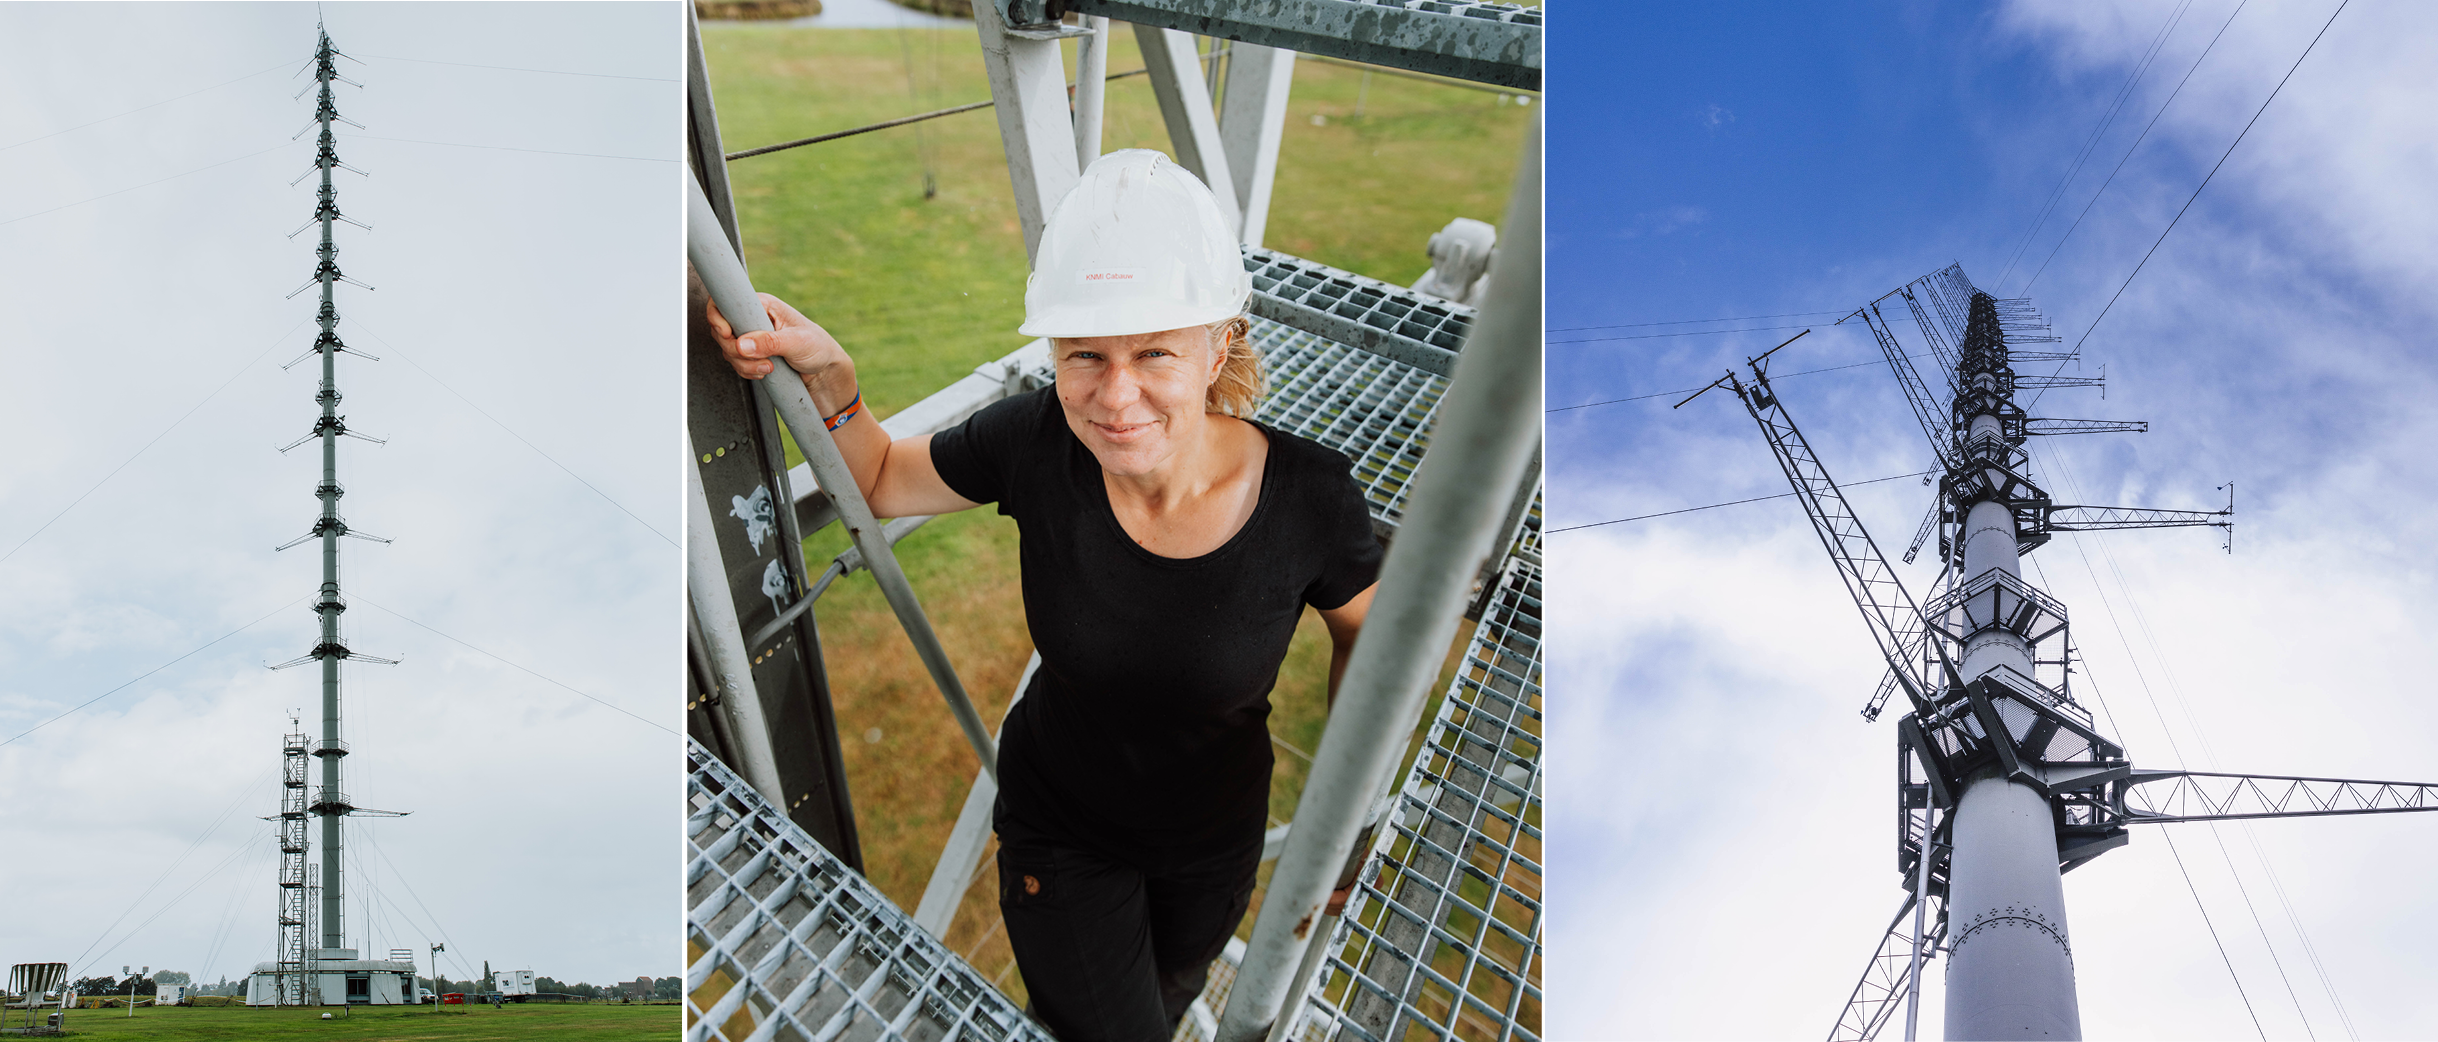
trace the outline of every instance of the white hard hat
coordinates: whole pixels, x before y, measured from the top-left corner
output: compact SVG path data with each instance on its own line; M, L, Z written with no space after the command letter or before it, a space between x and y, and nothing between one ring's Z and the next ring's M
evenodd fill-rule
M1252 286L1238 247L1208 187L1158 151L1128 148L1101 156L1083 172L1078 183L1055 207L1045 225L1026 292L1026 319L1017 332L1028 336L1062 338L1135 335L1220 322L1241 315Z

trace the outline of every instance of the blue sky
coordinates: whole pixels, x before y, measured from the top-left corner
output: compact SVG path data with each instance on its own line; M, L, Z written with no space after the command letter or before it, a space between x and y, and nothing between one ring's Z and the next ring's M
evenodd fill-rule
M676 972L678 632L676 445L681 377L668 346L678 335L677 5L347 5L327 9L353 87L339 87L340 157L371 176L337 175L341 209L375 229L339 228L342 270L375 289L340 287L341 336L382 361L340 360L349 426L390 440L340 447L345 516L394 545L344 542L350 644L401 666L347 666L348 791L363 805L414 812L355 831L349 943L378 952L449 940L452 977L492 965L596 982ZM79 974L133 964L238 978L273 948L274 849L261 815L276 812L278 748L291 709L319 713L316 669L265 670L312 647L315 550L271 551L312 526L319 453L274 451L313 425L316 362L280 369L312 344L313 293L282 299L314 271L313 232L283 237L313 214L312 155L310 79L292 76L314 46L315 6L302 4L30 5L0 8L0 439L0 590L0 742L235 630L221 642L0 748L0 893L11 894L8 959L73 961ZM535 672L652 719L661 729L534 677ZM409 619L518 664L531 674L420 628Z
M2032 575L2074 610L2085 704L2103 703L2140 766L2438 781L2422 624L2438 610L2429 559L2437 369L2428 358L2438 140L2430 122L2438 33L2428 8L2358 1L2346 10L2087 342L2081 372L2108 375L2107 392L2051 392L2034 415L2151 420L2151 433L2038 440L2033 471L2064 502L2210 509L2230 478L2241 491L2235 555L2198 530L2065 536L2034 554ZM1953 261L1998 296L2028 295L2072 345L2084 332L2336 6L2191 3L2037 233L2035 222L2177 4L1554 6L1549 46L1549 406L1688 390L1808 326L1775 373L1875 360L1867 331L1829 324L1856 305ZM1550 1037L1791 1037L1826 1031L1902 895L1893 862L1893 728L1854 715L1883 667L1797 506L1782 499L1551 534ZM2229 1037L2271 1036L2419 1036L2438 1029L2413 984L2438 968L2438 905L2415 868L2438 855L2438 819L2410 815L2173 829L2191 884L2155 828L2066 879L2086 1030L2094 1036ZM1681 393L1549 415L1549 513L1553 529L1780 493L1786 486L1749 417L1725 395L1669 410ZM1925 469L1928 450L1884 365L1780 380L1788 407L1891 555L1908 541L1930 494L1916 482L1854 483ZM2045 270L2043 261L2222 25L2226 33ZM1723 325L1622 325L1790 314L1738 324L1747 334L1648 337ZM1923 1030L1937 1032L1935 970Z

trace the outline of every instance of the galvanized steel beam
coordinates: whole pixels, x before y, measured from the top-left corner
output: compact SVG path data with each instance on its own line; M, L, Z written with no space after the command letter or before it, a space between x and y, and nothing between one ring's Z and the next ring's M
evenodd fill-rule
M2438 784L2314 777L2249 775L2207 772L2133 770L2116 799L2126 822L2157 823L2438 811Z
M986 3L973 5L975 21L1018 212L1019 222L1029 261L1034 256L1046 217L1080 178L1061 54L1057 40L1021 37L1008 32L997 5Z
M1296 57L1295 52L1239 42L1230 48L1228 73L1221 102L1219 131L1242 214L1241 243L1259 247L1264 237Z
M1463 0L1046 0L1053 8L1236 41L1527 90L1541 90L1543 12L1539 8ZM1016 21L1042 18L1050 9L1043 0L991 0L994 15Z
M1109 19L1100 17L1088 18L1088 34L1078 38L1075 88L1073 98L1073 131L1075 136L1078 170L1086 168L1101 155L1104 125L1107 61L1110 39Z
M1504 496L1483 496L1479 490L1514 488L1541 436L1540 130L1537 122L1527 137L1507 221L1509 248L1501 252L1481 325L1452 378L1432 444L1416 477L1414 498L1382 569L1379 590L1349 665L1293 820L1295 825L1270 883L1217 1033L1217 1042L1248 1042L1268 1035L1282 1008L1330 889L1335 886L1377 793L1383 790L1409 739L1439 663L1457 628L1478 562L1491 550L1507 505Z
M960 809L960 813L925 888L914 915L915 924L945 940L956 913L979 868L979 861L994 831L993 812L998 788L991 774L978 772ZM1030 656L1016 684L1007 710L1010 714L1042 664L1037 651Z
M684 468L687 482L686 576L693 617L698 623L719 701L714 710L726 719L728 735L741 758L740 773L775 806L789 804L772 752L771 729L760 696L752 682L752 667L736 611L700 471L691 465ZM691 434L686 439L689 462L696 458Z
M1243 252L1255 287L1246 309L1254 315L1363 349L1443 377L1453 373L1457 351L1466 343L1476 309L1275 251L1249 246Z
M1138 23L1133 27L1178 164L1198 176L1212 193L1231 234L1241 232L1244 213L1208 91L1195 38L1187 33Z

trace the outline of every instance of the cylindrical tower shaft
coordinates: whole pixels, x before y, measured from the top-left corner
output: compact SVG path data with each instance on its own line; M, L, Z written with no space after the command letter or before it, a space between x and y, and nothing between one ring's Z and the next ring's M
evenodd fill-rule
M340 593L340 537L347 531L338 506L344 490L337 477L337 442L345 426L336 410L343 396L336 387L336 359L341 349L334 292L340 274L335 262L334 221L337 215L333 177L337 163L332 123L337 117L333 93L336 52L325 32L317 47L319 147L316 162L319 174L316 214L320 227L316 276L319 288L320 418L317 426L322 452L322 475L318 493L322 511L317 526L322 548L322 578L316 610L320 622L317 652L321 669L321 741L315 752L321 762L321 793L314 806L320 818L320 948L344 948L344 887L342 820L351 808L343 783L343 763L348 747L343 743L341 665L347 654L340 624L345 605Z
M2063 901L2054 812L2042 791L1993 767L1969 778L1955 807L1948 904L1950 951L1947 964L1945 1033L1948 1039L2079 1039L2079 1012ZM1994 303L1986 294L1975 294L1958 371L1957 425L1964 435L1959 467L2008 465L2011 451L1999 412L2011 408L2012 377ZM1959 520L1962 586L1996 570L2019 581L2021 536L2013 504L1983 492L1981 498L1953 504ZM1966 636L1961 673L1967 683L2004 667L2034 677L2033 655L2024 637L1999 622L1993 613L1985 625ZM2009 700L1997 704L2012 731L2029 723L2010 718L2025 711ZM2005 488L2007 483L1950 481L1949 490Z

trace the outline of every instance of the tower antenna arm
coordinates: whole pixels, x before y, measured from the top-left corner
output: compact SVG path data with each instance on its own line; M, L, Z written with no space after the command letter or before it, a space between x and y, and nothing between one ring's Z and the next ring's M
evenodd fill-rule
M1919 609L1767 382L1765 359L1803 334L1751 360L1753 385L1744 385L1731 373L1712 384L1729 383L1755 420L1857 606L1898 683L1919 713L1931 714L1934 700L1919 672L1926 650L1934 652L1947 685L1962 688L1960 673L1941 642L1933 639ZM1866 719L1877 715L1866 709Z
M1671 406L1672 409L1680 408L1709 390L1716 388L1724 384L1734 384L1736 380L1731 370L1725 375L1693 393L1686 398ZM1740 392L1740 384L1735 384L1739 394Z
M1755 358L1748 359L1748 364L1754 368L1757 377L1761 374L1764 362L1778 351L1807 335L1811 330L1806 328L1775 347Z
M2117 808L2127 823L2161 823L2409 812L2438 810L2438 783L2431 783L2135 769L2114 794Z

